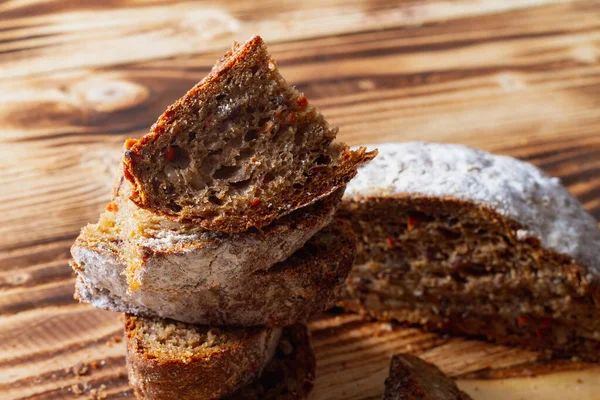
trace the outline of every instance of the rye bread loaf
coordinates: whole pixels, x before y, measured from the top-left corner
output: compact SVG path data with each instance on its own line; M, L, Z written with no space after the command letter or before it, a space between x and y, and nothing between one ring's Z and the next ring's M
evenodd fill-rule
M261 230L253 229L238 233L227 233L206 230L195 224L175 222L138 207L129 200L130 185L120 177L115 186L113 199L97 224L92 224L85 227L72 249L74 260L81 268L80 272L88 282L101 288L113 285L112 273L95 261L86 242L102 232L109 232L120 239L119 257L126 263L126 269L117 271L128 279L128 290L146 290L178 293L210 289L260 270L266 270L274 264L286 259L303 246L306 241L330 222L343 194L343 188L311 205L295 211L275 221Z
M145 316L156 316L186 322L218 326L287 326L306 319L314 313L332 307L338 299L354 259L356 240L348 224L340 221L333 221L285 261L279 262L266 270L238 276L215 287L205 289L193 287L172 291L138 289L130 291L124 272L127 266L121 254L122 243L118 236L103 231L98 227L88 227L77 240L73 250L74 258L73 267L78 274L75 297L83 302L89 303L99 308ZM101 272L93 274L85 271L91 266Z
M385 382L385 391L383 396L383 400L471 400L471 397L459 390L454 381L446 376L434 365L423 360L416 356L405 354L398 354L393 356L390 365L389 376Z
M240 329L205 327L162 319L127 316L125 325L127 345L127 366L130 383L137 398L147 400L177 400L181 399L196 400L225 398L251 400L265 399L292 400L306 398L312 389L315 373L315 358L306 326L299 324L281 329L257 328Z
M364 312L376 318L391 319L424 325L431 329L484 337L500 343L523 346L560 356L577 355L585 359L600 360L600 232L594 219L556 178L550 178L531 164L458 145L407 143L381 145L378 159L361 169L348 188L338 216L350 220L359 239L357 256L342 305L346 309Z
M232 394L259 376L263 369L271 360L279 343L282 329L260 328L219 328L187 324L170 320L155 318L141 318L128 315L125 322L125 332L127 343L127 362L129 379L137 397L141 399L178 400L182 398L204 400L223 398Z
M191 220L208 229L239 233L251 227L265 227L275 219L324 197L344 186L356 173L357 167L373 158L377 152L367 153L364 148L351 152L344 143L334 142L338 128L331 128L323 116L297 91L283 79L260 37L255 35L243 45L236 44L214 67L210 74L164 112L147 135L138 140L127 140L123 163L125 176L133 185L131 199L140 206L178 221Z

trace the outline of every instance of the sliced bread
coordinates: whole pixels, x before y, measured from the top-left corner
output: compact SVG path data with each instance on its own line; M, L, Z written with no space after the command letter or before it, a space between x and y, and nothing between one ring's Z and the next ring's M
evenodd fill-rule
M211 73L168 109L153 126L150 132L139 140L128 140L123 162L125 176L133 185L131 199L141 207L177 220L192 220L204 228L230 232L244 231L252 227L263 227L280 217L330 194L347 183L356 173L357 167L373 158L377 152L367 153L364 148L351 152L344 143L334 142L338 128L331 128L323 116L297 91L282 78L261 37L255 35L243 45L236 44L214 67Z
M130 382L138 398L163 400L176 399L218 399L231 395L260 375L263 369L271 360L279 343L282 329L258 328L218 328L194 325L157 318L141 318L127 315L125 325L125 331L127 343L127 363Z
M119 258L128 265L118 273L126 275L129 291L144 290L171 292L207 290L260 270L266 270L274 264L286 259L303 246L306 241L330 222L341 200L343 188L310 206L302 208L275 221L261 230L253 229L244 232L227 234L222 232L206 230L193 223L177 223L140 208L128 200L130 185L121 178L117 183L113 199L97 224L88 225L74 244L72 252L75 261L81 268L80 272L88 282L99 287L107 287L106 274L112 273L95 261L93 247L88 245L87 241L96 242L96 236L102 238L109 233L119 241Z
M421 359L415 356L407 354L393 355L390 366L389 375L385 382L385 391L383 396L383 400L470 400L471 397L459 390L454 381L442 373L436 366Z
M99 308L146 316L157 316L186 322L222 326L285 326L307 319L311 314L331 307L338 300L354 259L356 240L348 224L340 221L334 221L310 239L305 245L286 260L278 263L266 270L238 276L215 287L203 289L192 284L179 290L129 290L124 273L127 267L120 251L122 243L118 236L103 231L101 224L86 228L76 243L73 252L75 259L72 265L78 276L75 296L81 301L89 303ZM88 268L93 268L100 272L90 273Z
M550 178L533 165L505 156L499 156L459 145L406 143L381 145L378 159L359 170L357 177L349 185L338 216L350 220L359 239L357 257L342 305L346 309L360 311L380 319L391 319L424 325L432 329L485 337L496 342L542 350L561 356L577 355L587 359L600 360L600 231L595 220L556 178Z

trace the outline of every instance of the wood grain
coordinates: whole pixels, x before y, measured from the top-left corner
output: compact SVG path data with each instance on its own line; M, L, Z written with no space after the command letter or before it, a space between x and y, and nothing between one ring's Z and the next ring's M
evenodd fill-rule
M497 1L475 0L440 0L391 2L387 1L335 0L325 5L319 0L252 1L248 0L231 2L193 1L87 1L74 3L67 0L45 0L41 5L27 0L11 0L0 3L0 31L4 32L0 47L0 78L8 78L63 69L110 65L219 50L229 46L232 41L246 38L259 31L270 43L289 41L402 26L412 26L455 18L526 8L537 5L567 2L559 0L513 0Z
M0 3L0 179L3 189L0 196L0 398L52 399L97 396L99 391L114 399L131 396L125 375L123 343L112 340L122 334L120 316L73 302L73 276L68 265L69 247L83 224L95 221L108 199L124 138L143 134L167 105L202 78L232 40L243 40L253 32L263 34L285 77L300 88L340 130L340 138L352 144L408 140L458 142L525 159L559 177L597 219L600 214L600 2L512 1L473 0L445 1L332 1L318 9L316 0L299 3L254 2L93 1L87 2L10 0ZM421 355L457 379L475 399L560 398L592 399L598 391L599 366L566 362L540 363L534 353L463 339L449 339L400 326L364 321L355 316L325 315L311 323L319 362L314 399L379 399L391 354L402 350ZM74 370L81 372L83 363L92 363L81 377Z

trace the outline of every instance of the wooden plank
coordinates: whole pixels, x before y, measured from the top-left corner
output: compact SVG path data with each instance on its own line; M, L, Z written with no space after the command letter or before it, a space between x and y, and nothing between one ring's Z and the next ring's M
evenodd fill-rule
M39 4L26 0L11 0L0 3L0 78L9 78L70 68L93 67L112 65L219 50L229 46L233 40L242 40L259 31L271 43L404 26L414 26L456 18L494 13L568 1L564 0L512 0L500 1L478 0L441 0L389 2L385 1L335 0L324 6L320 0L255 2L250 0L232 2L192 1L187 2L167 1L97 1L75 2L64 0L48 0Z
M459 142L528 159L555 176L561 176L596 216L600 218L599 195L600 115L597 111L600 87L600 63L589 57L600 43L599 8L560 6L463 20L408 30L371 32L270 46L285 76L307 94L340 129L340 138L352 144L404 140ZM0 119L3 127L0 154L4 192L0 193L0 249L46 242L55 238L74 238L80 226L95 219L108 198L123 138L141 135L167 105L183 93L207 72L218 52L180 60L162 60L112 68L73 71L0 82Z
M314 345L318 359L317 379L312 399L373 399L381 397L391 355L400 352L416 354L437 365L445 372L458 380L460 386L476 399L518 399L530 394L541 395L534 398L577 399L593 399L597 389L600 366L593 364L575 363L560 361L546 362L536 361L536 353L459 338L448 338L395 324L363 321L359 316L325 314L315 318L311 324ZM43 308L43 316L35 310L0 318L0 336L8 351L0 355L0 394L1 398L28 399L77 398L80 390L87 397L94 389L116 398L134 398L126 382L122 320L118 314L103 311L84 305L73 304L68 306Z

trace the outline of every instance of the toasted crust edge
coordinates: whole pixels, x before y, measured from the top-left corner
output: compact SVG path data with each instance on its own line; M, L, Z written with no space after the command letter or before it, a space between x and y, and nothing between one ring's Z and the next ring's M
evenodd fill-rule
M145 352L142 340L137 333L137 326L144 323L144 318L126 315L125 320L125 332L127 343L127 366L130 383L133 387L137 398L149 400L153 399L162 400L186 398L205 399L227 396L254 378L270 360L281 335L281 329L257 328L250 328L251 333L243 341L226 348L211 349L204 357L195 358L188 362L178 358L160 360L152 357Z

